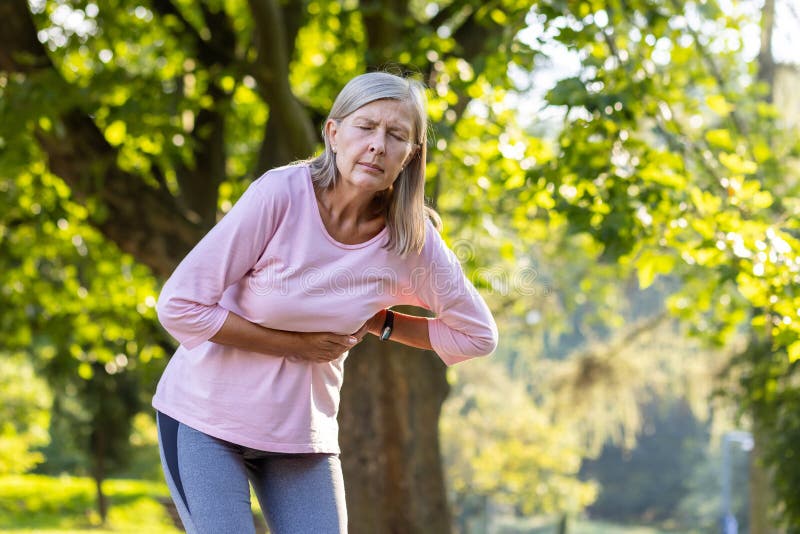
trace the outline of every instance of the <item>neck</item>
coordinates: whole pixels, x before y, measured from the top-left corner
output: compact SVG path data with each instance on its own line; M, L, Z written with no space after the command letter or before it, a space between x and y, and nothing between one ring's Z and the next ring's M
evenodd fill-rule
M341 187L336 187L326 190L317 190L317 197L321 206L325 209L332 222L342 223L357 224L374 220L377 214L375 203L376 198L379 194L372 192L364 192Z

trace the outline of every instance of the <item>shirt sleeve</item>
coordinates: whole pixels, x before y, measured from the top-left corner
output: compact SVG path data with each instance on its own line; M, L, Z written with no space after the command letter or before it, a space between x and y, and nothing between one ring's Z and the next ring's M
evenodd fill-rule
M433 349L447 366L475 357L488 355L495 350L498 342L498 330L492 314L484 300L466 277L456 256L446 245L434 227L429 224L427 228L426 244L423 250L419 290L417 294L421 304L435 313L436 317L428 320L429 336Z
M267 174L254 181L226 215L212 228L181 262L163 286L157 305L158 318L165 329L187 349L191 349L210 339L219 331L227 317L228 311L219 304L225 289L242 278L255 265L275 232L281 213L281 193L273 182L283 182L278 177L272 178Z

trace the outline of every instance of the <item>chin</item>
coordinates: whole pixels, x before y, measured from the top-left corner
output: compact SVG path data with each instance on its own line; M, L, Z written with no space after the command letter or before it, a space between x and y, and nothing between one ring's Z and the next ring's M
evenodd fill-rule
M378 176L367 174L357 173L348 180L352 185L361 189L373 191L380 191L386 189L391 185L391 181L387 180L384 176Z

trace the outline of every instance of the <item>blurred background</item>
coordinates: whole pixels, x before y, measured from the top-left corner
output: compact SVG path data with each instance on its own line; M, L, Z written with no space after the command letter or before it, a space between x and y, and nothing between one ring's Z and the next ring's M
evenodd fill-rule
M348 358L340 421L351 533L521 533L800 532L800 143L800 7L795 0L361 0L1 0L0 5L0 530L23 532L179 532L160 472L150 396L175 343L157 324L154 308L161 284L188 250L264 170L312 155L320 146L319 129L338 90L357 73L386 68L426 82L431 120L427 197L443 216L445 237L497 316L502 343L493 356L446 369L433 354L367 341Z

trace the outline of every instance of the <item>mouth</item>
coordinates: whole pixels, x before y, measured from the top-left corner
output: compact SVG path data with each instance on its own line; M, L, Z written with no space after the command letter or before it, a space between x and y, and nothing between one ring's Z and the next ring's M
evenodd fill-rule
M364 167L368 170L374 172L378 172L382 173L384 170L383 168L375 164L366 162L359 161L358 164L363 167Z

